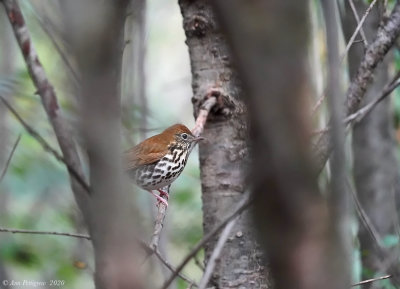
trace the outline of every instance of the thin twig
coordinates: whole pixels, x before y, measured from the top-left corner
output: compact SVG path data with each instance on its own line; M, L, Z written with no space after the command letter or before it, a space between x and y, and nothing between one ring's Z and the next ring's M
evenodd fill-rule
M199 259L197 255L197 253L193 258L195 263L199 268L200 270L204 272L205 270L205 268L201 261Z
M3 179L7 171L12 158L16 149L21 138L21 135L19 134L16 141L15 142L13 146L9 156L6 162L5 167L4 167L2 172L0 176L0 184Z
M90 192L89 185L82 178L79 173L75 171L74 167L69 164L66 159L53 148L51 146L34 128L27 123L13 107L1 94L0 99L7 108L16 118L25 129L42 147L45 151L49 152L59 161L63 163L67 166L68 170L71 174L80 184L86 191Z
M45 32L60 56L64 63L67 67L71 74L76 84L79 85L80 83L80 79L78 75L72 66L70 62L65 54L64 50L61 47L57 42L50 31L46 24L41 18L37 12L35 8L33 8L33 13L35 16L37 21L44 32Z
M175 272L176 270L167 260L163 258L158 250L154 250L154 255L156 255L159 260L172 272ZM198 287L198 284L194 281L190 279L181 273L179 271L178 275L181 279L185 281L193 287L194 286Z
M205 289L210 279L217 262L217 261L228 238L232 230L238 219L238 217L235 217L237 218L231 220L226 226L222 232L214 249L208 261L207 266L204 273L202 278L199 284L199 289Z
M15 234L26 234L43 235L47 235L62 236L82 239L91 240L91 236L83 234L70 233L51 231L46 231L28 230L24 229L4 228L0 227L0 232L3 232ZM137 240L140 245L146 252L153 251L154 255L172 272L175 272L176 270L168 261L164 259L158 251L155 251L151 248L145 242L141 240ZM179 277L188 283L198 287L196 283L192 280L182 274L179 273Z
M359 22L347 45L343 54L341 58L340 63L342 63L345 58L357 35L365 21L370 12L375 4L376 4L377 0L373 0L365 12L363 16Z
M322 94L318 99L314 106L313 105L312 112L311 110L312 115L316 115L315 114L318 110L319 108L323 103L326 98L327 94L326 91L328 90L325 88Z
M387 275L383 276L375 278L362 281L351 285L351 287L354 287L363 285L378 281L387 279L392 278L392 275Z
M382 240L379 233L371 222L368 216L364 210L359 200L355 191L351 186L349 178L347 178L346 181L348 188L355 204L356 210L360 219L374 241L377 248L380 252L382 249Z
M360 19L356 8L354 4L353 0L348 0L349 4L351 8L356 21L359 26L360 24ZM361 24L360 32L364 45L365 49L368 45L368 42L364 31ZM356 42L354 41L353 41L354 43Z
M166 289L170 286L173 281L177 276L177 275L186 265L197 253L203 246L206 243L220 231L225 227L227 223L237 216L241 214L243 211L249 207L253 200L250 198L250 194L246 193L242 201L238 205L237 207L232 213L227 215L218 225L199 241L196 245L191 251L183 260L180 265L176 269L176 270L171 276L164 284L161 288Z
M386 85L382 92L380 96L354 113L345 118L344 122L349 125L354 123L355 122L360 122L368 113L372 111L372 109L394 91L400 84L400 72L398 72L388 85Z
M364 14L361 20L360 20L356 10L355 9L354 4L352 0L349 0L350 5L353 11L355 17L358 24L346 47L345 51L341 57L340 62L341 63L342 63L349 50L351 46L354 42L358 32L359 31L361 30L361 36L363 40L365 48L368 45L367 40L365 36L365 34L362 28L363 23L365 22L366 18L375 4L376 0L373 1L368 8ZM312 115L314 115L322 104L326 98L326 88L323 93L312 108Z
M382 101L393 92L396 88L400 86L400 72L398 72L388 84L384 88L380 96L375 99L369 103L352 114L346 117L343 121L344 125L351 126L359 122L363 119ZM312 132L312 135L316 135L323 134L330 131L331 127L328 125L327 127Z
M59 232L51 231L41 231L31 230L19 229L1 228L0 226L0 232L6 232L16 234L27 234L46 235L50 235L63 236L77 238L90 240L91 239L89 235L80 234L70 233Z

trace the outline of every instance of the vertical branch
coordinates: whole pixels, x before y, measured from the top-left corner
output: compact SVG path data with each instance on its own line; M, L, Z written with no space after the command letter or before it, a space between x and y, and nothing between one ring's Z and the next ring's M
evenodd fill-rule
M64 118L60 109L55 91L48 79L39 59L31 38L23 16L17 1L11 0L3 0L2 2L7 12L8 18L11 24L17 41L27 66L29 74L36 88L53 129L65 160L74 171L78 173L81 179L84 180L83 173L80 161L74 141L71 137L71 133ZM69 171L71 186L76 201L86 221L89 219L88 213L89 209L88 191L74 176L70 169Z
M92 186L92 197L91 216L89 227L94 246L96 271L95 276L96 288L105 289L115 289L142 288L139 270L139 262L137 254L139 248L135 239L135 228L137 224L130 200L130 193L123 172L121 159L120 132L120 85L124 22L128 1L88 1L65 3L68 32L73 49L73 53L79 66L82 77L82 87L79 93L82 99L81 116L81 124L89 160L90 177Z
M246 90L252 126L252 139L253 155L252 174L253 190L256 200L256 213L255 218L264 247L268 252L268 259L276 288L346 288L344 279L346 266L340 267L342 261L336 255L339 245L336 233L333 229L331 213L317 186L315 169L312 162L307 125L303 115L308 111L304 106L308 93L306 89L308 80L304 65L306 53L308 29L307 1L294 0L290 1L272 0L273 1L215 0L213 4L221 22L230 40Z
M146 133L148 109L146 86L146 76L145 65L147 45L146 32L146 0L129 0L130 4L126 14L126 32L124 48L123 52L124 56L123 71L123 87L122 85L123 96L127 104L125 113L130 120L133 116L132 111L138 108L140 112L140 119L137 123L140 133L141 139L146 139Z
M154 251L158 251L158 248L160 240L161 231L162 231L167 210L167 206L163 203L159 203L158 206L157 215L155 219L155 222L153 234L151 238L150 245L149 245ZM169 194L170 190L170 186L166 186L162 190Z
M344 100L342 97L340 74L341 76L341 69L339 51L339 34L338 36L339 27L338 22L339 18L335 1L323 0L322 5L325 21L328 52L328 77L327 92L330 115L331 133L331 144L333 148L333 152L330 163L331 179L331 188L328 199L332 214L332 226L335 231L332 237L336 239L337 244L336 248L337 258L343 261L336 266L341 266L344 273L340 279L343 287L348 287L350 283L350 264L351 242L351 232L347 225L350 219L349 202L349 195L346 184L347 172L345 149L345 128L343 122L345 114L343 107Z
M354 183L356 190L354 198L357 209L363 213L358 215L362 223L368 223L368 226L360 226L358 233L360 245L362 266L367 269L362 271L362 278L371 278L381 271L393 274L392 284L398 283L400 278L396 257L394 262L388 262L393 255L397 254L398 247L385 248L379 237L396 234L396 228L398 224L398 217L396 200L399 193L398 182L399 178L394 131L393 116L391 110L391 102L389 98L385 98L399 82L399 72L393 78L389 78L389 63L394 59L387 57L376 69L373 83L366 93L365 98L362 102L363 108L354 115L360 115L362 119L355 124L353 130L352 142ZM364 25L364 30L368 38L372 39L376 34L383 19L379 7L375 5ZM354 77L364 52L361 47L354 47L349 51L348 64L350 77ZM350 37L357 24L349 15L351 7L347 4L343 21L343 29L346 40ZM358 0L355 4L355 9L361 13L366 10L367 4ZM382 262L388 263L387 267L382 269ZM364 288L372 288L373 284L366 284ZM377 104L378 99L382 100ZM363 117L367 112L368 116Z

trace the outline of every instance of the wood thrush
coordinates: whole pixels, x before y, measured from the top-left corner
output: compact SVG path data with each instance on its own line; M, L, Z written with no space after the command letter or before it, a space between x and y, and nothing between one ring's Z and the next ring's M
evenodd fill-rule
M145 140L134 147L125 152L125 158L127 162L127 170L134 181L138 186L148 191L156 197L161 202L168 205L168 193L161 189L168 186L181 174L185 166L190 153L193 147L203 137L195 137L187 127L181 124L175 124L162 132ZM156 190L160 192L160 197L151 191Z

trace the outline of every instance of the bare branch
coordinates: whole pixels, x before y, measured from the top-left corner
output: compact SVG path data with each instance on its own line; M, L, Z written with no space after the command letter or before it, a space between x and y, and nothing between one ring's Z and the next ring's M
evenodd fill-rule
M363 285L378 281L387 279L392 278L392 275L385 275L387 276L383 276L371 279L365 280L354 284L350 287L354 287Z
M348 0L349 3L353 13L356 21L359 26L360 24L360 33L362 38L363 44L364 42L364 47L367 48L368 44L368 42L364 31L362 27L362 22L361 24L360 19L356 8L354 4L353 0ZM356 42L354 41L353 41L354 43Z
M383 89L381 95L377 97L377 98L358 110L352 114L343 119L343 123L348 126L351 126L359 122L363 119L382 101L393 92L396 88L400 86L400 72L398 72L393 78ZM324 134L330 131L331 127L326 125L326 127L312 132L313 135Z
M375 40L369 46L361 62L355 77L348 88L346 96L346 114L349 115L357 111L361 102L365 95L368 86L372 80L374 71L378 63L382 61L384 57L393 45L400 33L400 3L396 2L395 6L392 13L383 26L379 28ZM323 168L330 154L332 148L330 144L329 135L323 132L315 142L313 147L318 164L319 172Z
M204 129L204 126L206 122L208 115L212 107L217 103L217 99L211 95L204 103L201 107L199 111L198 115L196 119L195 126L192 130L193 135L197 136L201 135Z
M63 236L77 238L90 240L91 239L89 235L80 234L70 233L59 232L51 231L41 231L31 230L19 229L1 228L0 226L0 232L6 232L16 234L27 234L46 235L50 235Z
M244 197L237 207L232 213L227 215L218 225L199 241L196 245L191 251L183 260L180 264L176 269L176 270L171 276L164 284L161 288L163 289L167 289L175 278L177 277L177 275L186 265L197 253L203 246L206 243L220 231L233 219L242 213L246 209L248 208L251 203L252 203L253 199L251 198L249 193L245 193Z
M326 88L325 88L322 94L318 99L314 106L313 107L311 111L313 116L316 112L317 112L319 108L323 103L326 98Z
M17 139L14 144L4 167L2 172L0 176L0 184L3 179L7 171L12 158L16 149L21 138L21 135L18 135Z
M173 267L167 260L163 258L158 250L153 250L154 255L156 255L159 260L173 273L176 272L176 268ZM198 287L197 283L194 281L190 279L181 273L179 272L176 273L178 274L177 276L181 278L181 279L185 281L193 287L194 286ZM153 248L147 247L151 249Z
M362 23L360 20L354 4L353 0L348 0L352 10L355 18L358 25L352 36L352 37L347 45L346 50L343 54L341 58L340 63L342 63L344 58L347 54L349 49L353 43L355 43L360 42L355 40L356 35L357 36L358 31L359 29L362 39L361 43L362 42L364 43L364 47L367 48L368 44L365 34L364 30L363 30L362 26L365 21L366 18L367 17L375 3L371 3L371 5L366 11L362 20ZM312 114L315 114L324 101L326 97L326 88L321 96L320 96L315 104L312 109Z
M210 279L216 264L224 246L238 218L237 216L236 218L231 220L225 227L221 234L215 247L209 259L202 278L199 284L199 289L206 289L206 287Z
M357 122L359 122L371 112L376 106L378 104L393 92L400 84L400 72L396 74L396 75L384 88L380 96L366 105L362 108L345 118L344 122L346 123L344 124L353 124Z
M204 264L200 261L197 255L196 254L193 258L195 263L199 268L200 270L204 272L205 270Z
M65 164L73 178L74 177L87 192L91 192L89 186L86 182L75 169L72 165L68 163L68 161L53 148L51 146L33 127L29 125L11 105L4 97L0 95L0 99L3 103L16 118L25 129L42 147L46 151L50 153L59 161Z
M46 231L28 230L24 229L4 228L0 227L0 232L3 232L15 234L25 234L44 235L48 235L61 236L77 238L82 239L91 240L91 236L83 234L70 233L51 231ZM172 272L175 272L176 270L168 261L163 258L161 254L157 251L148 246L145 241L140 240L136 240L144 250L148 252L152 251L157 258ZM196 283L192 280L180 273L178 273L178 277L190 284L194 285L194 286L198 287Z
M348 190L349 190L355 204L355 207L357 211L358 215L362 222L365 227L374 241L377 248L380 250L381 248L382 241L380 236L379 233L371 222L368 216L362 206L360 202L354 189L351 186L350 181L347 177L347 182Z
M377 0L373 0L365 12L363 16L360 21L356 21L358 22L358 24L346 47L344 52L341 58L340 62L344 62L343 61L347 54L357 35L365 21L368 15L372 9L375 4L376 4ZM354 14L357 15L357 13ZM351 5L351 0L350 3Z
M52 33L46 24L34 8L33 11L37 21L42 29L46 34L50 40L60 56L62 60L70 72L74 80L76 85L80 85L80 78L70 62L64 51L58 43L54 37Z
M77 181L73 174L73 171L77 172L81 179L84 179L83 172L74 140L70 137L72 136L60 109L55 91L48 79L39 59L31 38L20 8L17 1L9 0L3 0L2 2L6 10L8 18L12 27L17 41L27 66L29 74L36 88L48 117L54 131L64 157L74 170L68 169L70 175L71 187L81 212L84 216L87 222L89 219L89 197L88 190L83 186L82 182Z
M155 251L157 251L160 238L160 236L163 226L164 221L166 214L167 207L164 203L160 202L159 204L158 202L158 210L157 215L155 221L154 231L151 239L150 246ZM169 190L170 186L166 187L162 190L169 194Z

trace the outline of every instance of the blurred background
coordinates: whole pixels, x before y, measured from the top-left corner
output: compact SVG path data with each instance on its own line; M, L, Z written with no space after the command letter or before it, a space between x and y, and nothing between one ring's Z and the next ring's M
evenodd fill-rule
M136 11L127 11L127 21L133 21L132 27L141 31L127 29L125 46L123 54L122 105L123 145L126 149L176 123L183 123L191 129L194 125L191 99L192 95L190 63L182 22L182 16L176 0L147 0L143 16L145 25L141 27L134 24L137 19ZM20 139L6 174L0 181L0 227L9 228L77 233L86 233L72 194L66 169L47 152L29 135L4 106L0 106L0 173L4 166L15 142ZM52 279L65 281L63 288L94 288L92 277L94 268L92 247L87 240L56 236L0 233L0 280L47 280ZM54 86L69 123L74 127L74 137L79 143L75 88L71 86L71 79L76 79L73 62L69 68L68 45L64 40L62 28L63 12L57 1L42 0L38 1L19 1L40 59L51 82ZM203 235L198 156L199 151L195 148L182 175L172 185L168 211L161 242L161 251L172 264L177 264ZM57 143L42 106L33 86L4 10L0 4L0 94L6 96L22 117L58 150ZM326 81L327 50L325 44L324 18L318 0L311 0L310 5L311 27L309 67L312 75L313 95L322 96ZM132 202L138 204L141 226L145 230L143 239L149 240L152 234L156 200L146 192L136 188L136 194L132 196ZM357 235L360 226L354 215L351 224L353 232L352 273L354 281L360 280L362 274L374 276L375 272L369 272L360 264L363 256ZM390 145L394 146L397 159L400 155L398 141L400 137L400 92L398 88L386 105L390 111L390 123L395 123L396 142L389 138ZM202 275L203 251L182 271L197 281ZM400 69L400 51L396 46L385 65L386 71L394 72ZM384 248L396 248L399 244L399 235L383 231L382 240ZM325 127L327 107L323 104L314 120L315 127ZM169 275L157 261L149 260L150 274ZM351 74L347 69L343 69L342 80L344 92ZM330 173L325 171L320 180L321 188L326 188ZM139 75L128 67L138 65L140 59L144 60ZM395 288L387 279L379 284L386 289ZM186 284L177 279L173 288L187 288ZM139 47L133 45L139 45L143 52L139 56L133 54ZM345 11L344 1L338 1L341 12ZM363 9L372 1L360 0ZM365 144L361 137L359 143L352 146L360 148ZM342 51L346 41L341 37L340 44ZM351 152L350 138L345 148ZM384 217L385 210L380 207L379 215ZM392 7L395 1L390 1L388 6ZM398 166L393 173L398 175ZM396 193L400 191L396 183ZM361 46L359 38L356 45Z
M131 79L123 79L123 115L124 133L122 141L125 149L149 136L155 135L174 123L182 123L191 128L194 124L191 100L192 93L189 57L182 25L182 17L176 0L157 1L147 0L145 38L147 44L145 65L147 105L147 124L142 128L143 109L140 102L134 98L129 86ZM1 169L17 138L21 137L6 175L0 184L0 227L67 232L85 232L72 194L66 169L39 145L4 107L0 105L0 148ZM94 288L92 277L93 267L91 247L88 241L65 237L32 235L24 235L0 233L0 279L16 279L39 280L56 279L65 280L65 288ZM202 220L197 147L193 152L181 177L172 185L168 211L161 244L161 250L172 264L177 264L202 236ZM68 55L68 45L62 42L60 27L61 11L57 1L21 1L20 5L41 61L50 80L53 84L69 121L77 127L74 104L74 88L66 85L71 75L53 41ZM55 138L34 88L9 23L0 5L0 93L7 96L21 116L58 150ZM147 240L151 237L156 199L146 192L137 189L137 195L131 197L137 203L143 221L142 228L147 228ZM188 275L198 278L202 275L198 265L192 263L185 270ZM158 274L169 273L161 269L159 262L154 262L150 267ZM126 44L124 54L124 65L129 59L131 41ZM177 288L185 288L178 281ZM199 260L203 259L201 252Z

